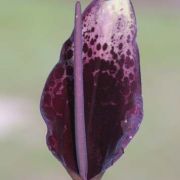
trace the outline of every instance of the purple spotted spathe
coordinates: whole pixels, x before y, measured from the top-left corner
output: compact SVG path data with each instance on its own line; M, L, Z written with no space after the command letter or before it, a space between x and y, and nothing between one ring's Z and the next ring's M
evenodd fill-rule
M102 173L118 159L123 154L124 150L127 145L137 132L143 116L143 108L141 92L141 81L140 70L139 53L136 41L136 35L137 31L135 14L130 0L112 0L108 1L100 0L94 0L87 8L82 15L82 57L83 63L84 93L85 126L86 134L87 156L87 180L91 179ZM77 160L77 153L75 136L74 99L74 47L76 44L74 41L74 31L70 38L64 43L59 61L49 76L43 91L41 102L41 111L48 128L47 139L47 143L49 148L52 152L62 164L74 178L74 174L81 179L79 175L79 170Z

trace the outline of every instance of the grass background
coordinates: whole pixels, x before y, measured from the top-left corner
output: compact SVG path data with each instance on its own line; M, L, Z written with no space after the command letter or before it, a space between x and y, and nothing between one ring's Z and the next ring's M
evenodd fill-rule
M39 111L39 101L42 89L48 74L59 58L59 52L63 43L71 33L73 27L74 11L74 1L68 0L27 0L0 0L0 179L5 180L70 180L68 175L59 163L51 154L48 150L45 143L46 126L41 117ZM170 1L166 0L157 2L153 0L151 2L138 0L133 0L136 11L138 23L138 41L140 46L142 79L144 102L144 120L138 133L135 138L125 151L124 155L113 167L108 170L104 176L103 180L117 180L121 179L132 180L180 180L180 154L180 144L179 140L180 136L180 35L180 4L177 0ZM88 1L82 1L83 7L88 4Z

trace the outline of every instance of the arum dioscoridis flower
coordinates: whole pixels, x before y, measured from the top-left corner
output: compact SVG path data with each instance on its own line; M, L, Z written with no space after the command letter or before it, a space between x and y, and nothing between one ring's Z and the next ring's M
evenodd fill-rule
M141 91L141 80L140 69L139 52L136 40L137 28L136 23L136 19L132 4L129 0L93 0L81 15L81 9L80 2L76 2L75 15L75 28L70 38L64 43L59 60L50 74L47 80L42 94L40 106L41 113L47 125L48 130L47 135L47 145L56 158L60 161L74 180L81 180L100 179L107 168L120 158L123 153L126 146L137 132L143 116L143 107Z

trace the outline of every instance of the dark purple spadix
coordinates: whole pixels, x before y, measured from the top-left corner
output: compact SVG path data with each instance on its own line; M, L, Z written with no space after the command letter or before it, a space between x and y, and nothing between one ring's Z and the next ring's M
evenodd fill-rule
M136 35L137 31L135 14L130 0L93 0L81 16L81 10L80 3L76 2L75 15L75 28L70 38L65 42L61 51L60 59L50 74L46 82L42 95L40 107L42 115L47 125L47 145L56 158L60 161L74 180L97 180L101 179L104 172L109 167L123 154L125 148L138 130L143 116L143 108L141 92L141 81L140 70L139 53L136 41Z

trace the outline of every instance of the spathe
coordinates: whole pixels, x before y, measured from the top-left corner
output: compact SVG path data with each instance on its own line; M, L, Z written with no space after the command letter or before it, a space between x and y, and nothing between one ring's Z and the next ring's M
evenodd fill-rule
M61 52L60 60L50 74L43 90L41 101L41 113L47 125L48 130L47 135L47 143L49 148L52 152L62 163L72 177L76 180L80 179L89 180L104 173L106 169L114 163L123 154L124 149L136 133L142 120L143 112L141 90L141 81L140 70L139 53L136 41L136 34L137 30L135 14L130 0L94 0L86 9L82 15L82 37L77 38L81 29L76 23L75 29L70 38L65 42ZM79 52L78 61L82 60L83 64L83 73L80 77L84 79L81 95L85 94L80 98L84 97L79 106L77 108L78 93L74 93L79 84L75 82L77 75L74 70L77 52ZM84 109L84 125L79 124L80 130L77 130L77 113L79 109L82 114ZM81 39L78 46L77 39ZM80 140L80 137L86 140ZM82 103L84 106L81 110Z

